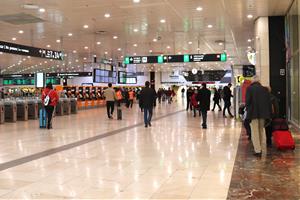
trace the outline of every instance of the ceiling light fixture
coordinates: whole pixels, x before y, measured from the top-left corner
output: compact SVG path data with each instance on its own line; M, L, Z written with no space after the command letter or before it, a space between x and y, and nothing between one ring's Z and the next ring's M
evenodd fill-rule
M136 47L139 45L135 44L132 46Z
M218 44L221 46L224 44L221 42Z
M14 37L11 39L14 41L16 41L16 38Z
M88 46L85 46L84 49L88 49Z
M90 27L88 25L84 25L84 26L82 27L86 29Z
M202 11L204 9L201 7L197 7L196 10L198 11Z
M253 40L249 39L248 38L248 42L251 42Z
M250 14L248 15L247 16L248 19L252 19L253 17L254 16Z
M157 42L157 39L155 38L154 37L153 42Z
M44 13L46 10L43 8L41 8L40 7L39 12Z
M75 50L73 50L73 53L77 53L77 51Z
M25 32L23 30L19 30L18 32L19 34L23 34Z
M97 42L97 45L100 45L101 43L102 42Z
M160 22L161 23L166 23L166 20L165 19L161 19Z
M62 42L58 39L55 41L58 43Z
M214 26L210 24L206 27L211 28Z
M191 45L191 44L194 42L190 41L187 43Z
M152 53L154 51L150 50L149 49L149 53Z
M52 46L50 45L45 46L48 48L49 48Z
M113 36L113 39L118 39L118 36Z
M170 49L172 47L168 46L167 45L167 49Z
M118 47L118 51L121 51L123 49L119 48Z
M107 12L104 16L105 18L109 18L111 15L108 13Z
M73 34L72 33L68 33L68 35L70 38Z
M138 32L139 30L135 28L136 29L133 29L134 32Z
M133 0L133 3L140 3L140 0Z
M107 56L108 52L107 51L103 53L105 53Z

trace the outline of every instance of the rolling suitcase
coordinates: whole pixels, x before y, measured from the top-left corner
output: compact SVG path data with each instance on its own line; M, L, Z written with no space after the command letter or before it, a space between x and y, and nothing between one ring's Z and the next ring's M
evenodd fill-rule
M46 112L45 108L41 108L39 111L39 124L40 128L46 128L47 126L47 119Z
M122 120L122 111L121 107L118 107L117 110L117 120Z
M277 130L273 132L273 137L274 143L277 148L277 149L281 150L285 150L289 149L294 150L295 148L295 143L290 131L288 130Z

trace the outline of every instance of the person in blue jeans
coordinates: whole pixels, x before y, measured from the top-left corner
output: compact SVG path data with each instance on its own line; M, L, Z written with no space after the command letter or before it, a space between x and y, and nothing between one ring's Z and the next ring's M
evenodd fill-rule
M145 83L145 88L143 88L140 94L140 104L142 109L143 107L144 113L144 119L145 127L146 129L149 125L151 128L151 121L153 113L153 107L155 103L156 97L156 93L154 89L152 88L150 88L150 83L151 82L147 81Z
M202 83L202 87L199 91L197 97L197 101L200 102L200 109L202 117L202 127L203 129L207 129L207 111L211 110L210 109L210 98L211 94L210 90L207 89L206 84L207 83Z

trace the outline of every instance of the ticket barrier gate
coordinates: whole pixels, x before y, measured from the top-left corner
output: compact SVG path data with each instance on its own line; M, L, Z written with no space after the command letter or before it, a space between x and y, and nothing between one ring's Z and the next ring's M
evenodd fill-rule
M5 122L16 122L17 120L17 107L16 102L12 101L8 101L4 102L4 109L5 115L4 113L5 118Z
M71 114L77 114L78 111L77 98L71 98L70 102L71 100Z
M17 120L22 121L27 121L28 119L28 105L27 101L23 100L19 100L16 102L17 108Z
M71 102L69 98L64 98L63 100L62 98L63 104L63 114L66 115L70 115L71 113Z
M36 100L29 100L28 103L28 119L37 119L38 117L39 110L38 107L38 101Z
M60 116L64 115L63 100L61 99L60 98L57 104L55 110L56 108L55 112L56 116Z
M3 124L5 121L4 104L3 102L0 102L0 124Z

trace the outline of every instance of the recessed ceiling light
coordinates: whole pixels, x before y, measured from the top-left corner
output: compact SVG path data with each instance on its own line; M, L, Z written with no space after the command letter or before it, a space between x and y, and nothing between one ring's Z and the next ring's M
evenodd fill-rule
M253 17L254 16L250 14L248 15L247 16L248 19L252 19Z
M75 50L73 50L73 53L77 53L77 51Z
M161 23L166 23L166 20L165 19L161 19L160 22Z
M178 52L178 54L183 54L180 52Z
M45 46L48 48L49 48L52 46L50 45Z
M251 42L253 40L249 39L248 38L248 42Z
M133 3L140 3L140 0L133 0Z
M62 42L58 39L55 41L58 43Z
M25 32L23 30L19 30L18 32L19 34L23 34Z
M118 51L121 51L123 49L119 48L118 47Z
M113 39L118 39L118 36L113 36Z
M3 53L4 52L0 52L1 56Z
M74 35L72 33L68 33L68 36L72 37L70 36Z
M14 41L16 41L16 38L14 37L11 39Z
M221 42L218 44L221 46L224 44Z
M150 50L149 49L149 53L152 53L154 51Z
M88 49L88 46L85 46L84 49Z
M214 26L210 24L206 27L211 28Z
M45 11L45 9L44 8L40 8L39 11L39 12L44 13Z
M108 54L107 50L106 52L103 53Z
M97 45L100 45L101 43L102 42L97 42Z
M85 57L82 59L86 60L88 58Z
M135 28L136 29L133 29L134 32L138 32L139 30Z
M135 53L132 55L136 56L138 54Z
M111 15L108 13L107 12L104 16L105 18L109 18Z
M198 11L202 11L204 9L201 7L197 7L196 10Z
M153 42L157 42L157 39L155 38L154 37Z
M79 62L78 58L77 60L76 58L75 62Z
M248 45L248 49L251 49L253 47L249 46Z
M172 47L168 46L167 45L167 49L170 49Z
M135 44L132 46L136 47L139 45Z
M82 27L86 29L90 27L88 25L84 25L84 26Z

